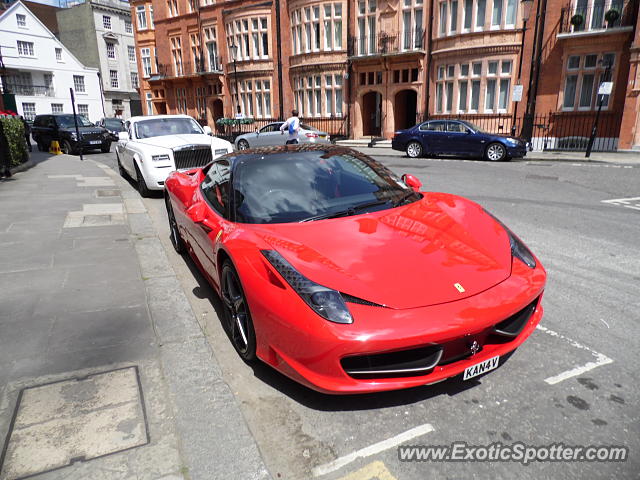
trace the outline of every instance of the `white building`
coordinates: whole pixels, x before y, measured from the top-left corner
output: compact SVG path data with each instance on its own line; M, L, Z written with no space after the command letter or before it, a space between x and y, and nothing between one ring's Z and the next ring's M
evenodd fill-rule
M71 87L75 92L77 112L84 115L92 121L96 121L103 116L102 100L99 82L98 69L85 67L40 21L31 11L18 0L0 16L0 52L2 56L1 84L3 92L14 94L18 113L31 120L36 114L55 113L72 113L70 92Z
M60 39L85 65L100 68L102 85L105 101L105 111L107 117L121 116L125 118L141 114L135 43L129 2L120 0L80 0L75 4L56 12Z

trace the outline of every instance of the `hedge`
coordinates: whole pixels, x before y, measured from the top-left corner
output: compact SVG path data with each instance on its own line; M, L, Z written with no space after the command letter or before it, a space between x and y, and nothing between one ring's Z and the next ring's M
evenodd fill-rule
M10 162L11 166L16 166L28 160L29 157L25 140L24 126L20 118L11 116L0 116L0 121L2 123L4 134L7 139L9 146Z

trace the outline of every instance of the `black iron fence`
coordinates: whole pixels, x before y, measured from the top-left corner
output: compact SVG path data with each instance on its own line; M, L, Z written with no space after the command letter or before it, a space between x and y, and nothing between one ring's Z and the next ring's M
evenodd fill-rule
M300 117L301 123L312 128L326 133L330 136L332 141L347 138L348 134L348 116L342 117ZM217 136L233 142L239 136L247 133L251 133L264 127L271 123L284 121L282 119L274 118L263 118L261 119L254 119L252 123L240 123L236 125L216 125L214 130Z
M348 56L358 56L379 55L395 53L407 52L424 49L425 41L425 30L420 28L399 32L379 32L369 35L350 36L348 39Z
M35 85L30 85L7 83L4 87L4 93L12 93L17 95L32 96L54 96L55 93L53 88L51 86Z
M596 111L587 112L553 112L537 115L533 118L533 123L531 143L533 150L549 150L586 151L589 139L595 121ZM437 115L429 117L429 119L451 119L464 120L472 123L482 130L490 133L520 136L522 129L522 119L517 118L514 124L511 114L496 115L469 114L465 115ZM599 117L593 151L613 151L617 150L622 113L602 111ZM417 113L417 124L427 120L423 113Z
M631 26L635 24L634 13L634 2L624 2L620 0L614 0L607 6L604 0L596 1L590 5L571 4L562 8L561 13L560 25L559 29L560 33L567 33L599 30Z
M204 58L197 58L194 63L187 61L179 63L167 64L157 64L157 74L161 77L178 77L196 75L207 73L217 73L222 74L222 65L219 63L213 64L210 69Z

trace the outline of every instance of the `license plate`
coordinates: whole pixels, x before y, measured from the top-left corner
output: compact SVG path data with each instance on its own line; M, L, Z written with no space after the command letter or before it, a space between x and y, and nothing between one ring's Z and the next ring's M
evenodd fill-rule
M100 144L103 142L100 140L93 140L89 142L89 143L93 145L96 144Z
M498 367L499 361L499 356L494 357L480 363L476 364L465 369L463 377L463 380L467 380L492 370Z

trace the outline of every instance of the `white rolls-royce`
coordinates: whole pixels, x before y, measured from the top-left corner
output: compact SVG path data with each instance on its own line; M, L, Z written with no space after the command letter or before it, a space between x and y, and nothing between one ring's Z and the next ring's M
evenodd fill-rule
M220 156L233 151L233 145L225 140L211 136L211 130L208 126L202 127L191 117L186 115L159 115L155 116L139 116L130 118L125 124L125 131L119 133L116 148L116 156L121 175L128 175L137 182L139 192L143 196L148 196L151 190L162 190L167 177L173 170L186 170L203 166Z

